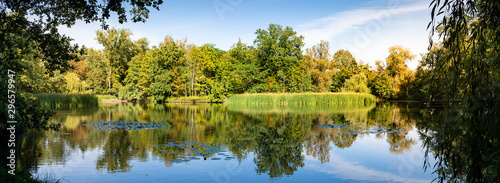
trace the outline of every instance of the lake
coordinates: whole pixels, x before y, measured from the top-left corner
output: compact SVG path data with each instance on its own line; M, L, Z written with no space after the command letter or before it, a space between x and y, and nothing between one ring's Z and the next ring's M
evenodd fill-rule
M21 168L32 167L32 173L36 176L72 182L263 182L271 181L282 182L429 182L437 177L432 169L424 170L425 150L420 128L423 114L426 110L422 103L410 102L391 103L387 102L363 106L350 105L340 106L289 106L202 104L136 104L132 103L104 104L98 107L59 110L51 120L62 124L61 132L31 132L24 138L20 162ZM133 121L157 125L150 128L126 122ZM426 162L432 165L437 161L431 158Z

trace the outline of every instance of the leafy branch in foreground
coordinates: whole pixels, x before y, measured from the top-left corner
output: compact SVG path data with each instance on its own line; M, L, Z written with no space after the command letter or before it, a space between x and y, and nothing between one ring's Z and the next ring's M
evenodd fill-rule
M428 26L431 30L431 36L438 32L443 41L441 49L447 53L442 57L428 57L433 59L429 65L433 73L432 80L444 78L444 85L436 86L443 82L436 82L430 89L441 90L443 98L448 99L448 108L437 116L429 116L429 120L437 120L437 125L429 125L422 129L424 144L428 149L427 157L431 151L437 159L435 168L441 182L448 181L489 182L499 182L500 152L499 138L500 130L500 100L498 96L500 92L500 78L498 74L500 70L499 54L500 50L500 31L499 27L500 5L497 0L475 0L459 1L455 0L447 1L433 0L431 4L432 10L431 14L432 20ZM441 21L436 19L442 17Z

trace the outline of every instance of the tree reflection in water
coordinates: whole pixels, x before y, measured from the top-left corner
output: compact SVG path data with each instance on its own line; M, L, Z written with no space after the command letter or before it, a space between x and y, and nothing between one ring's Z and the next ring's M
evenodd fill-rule
M107 169L109 173L120 172L126 172L130 170L131 166L129 163L130 158L133 157L133 153L131 150L131 144L130 139L128 136L128 132L124 130L116 130L110 132L107 139L103 149L104 151L102 155L98 159L96 165L97 170Z
M424 143L426 150L426 159L435 158L438 160L436 164L425 163L426 168L434 168L434 171L438 176L437 180L441 182L449 181L454 182L500 182L499 171L500 161L500 131L498 123L498 119L490 119L481 123L473 124L472 122L463 120L465 117L454 110L449 109L445 111L437 111L432 115L427 115L427 119L420 123L419 131ZM483 119L489 118L486 114Z
M284 175L293 175L297 168L304 166L304 157L302 154L302 145L301 138L310 131L311 121L303 121L303 116L292 116L284 113L280 115L271 115L268 118L268 124L274 124L274 125L260 132L257 138L257 145L255 148L256 157L254 158L254 162L257 166L256 170L257 174L266 173L272 178L282 177Z
M167 167L175 165L171 162L179 157L193 154L190 150L171 147L168 152L176 152L171 154L161 150L157 145L171 142L184 141L203 143L216 143L221 145L225 148L240 162L245 159L250 152L255 154L253 161L256 166L256 174L267 174L271 179L293 175L296 171L305 166L305 155L309 155L323 163L329 163L332 151L339 149L349 148L358 138L369 135L364 133L357 134L344 132L380 127L398 129L411 130L421 118L420 109L403 104L387 104L356 109L351 106L347 109L316 106L312 109L293 106L289 108L256 107L246 106L238 108L221 105L154 105L124 104L113 106L107 106L82 112L74 111L58 113L53 119L63 123L62 133L32 133L37 138L26 139L38 144L33 146L23 145L25 152L30 152L32 158L22 158L23 164L35 167L38 162L58 161L64 163L71 152L78 151L84 152L101 148L95 166L97 170L105 170L109 172L126 172L132 169L131 159L147 162L150 156L154 159L164 161ZM124 130L106 131L90 129L80 124L103 120L148 121L164 122L170 126L166 129L142 130L128 131ZM415 140L408 137L408 132L370 134L380 138L385 138L390 145L388 151L399 154L408 151L415 144ZM331 129L315 127L322 124L343 124L348 125L348 129ZM42 144L49 141L55 141L46 146Z

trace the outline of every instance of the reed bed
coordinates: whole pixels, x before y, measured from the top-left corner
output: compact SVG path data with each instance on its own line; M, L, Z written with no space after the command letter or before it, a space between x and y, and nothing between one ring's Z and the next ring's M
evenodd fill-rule
M40 93L38 94L34 94L34 95L37 99L37 100L40 104L40 105L49 107L53 108L70 107L91 106L98 106L99 102L99 98L90 94L71 94L49 93Z
M187 97L172 97L167 99L166 102L171 103L207 103L208 101L208 96L191 96Z
M291 105L327 105L350 104L367 104L376 102L376 97L370 94L360 93L287 93L283 94L279 93L261 93L257 94L240 94L234 95L228 98L226 102L230 104L268 104Z
M270 105L266 104L226 104L228 111L241 112L245 114L279 114L283 113L304 114L326 114L344 114L350 112L357 111L366 112L366 113L376 107L376 103L370 103L366 104L348 104L326 105L284 105L274 104Z
M111 95L96 95L96 96L99 100L100 101L104 100L117 99L118 101L118 97Z

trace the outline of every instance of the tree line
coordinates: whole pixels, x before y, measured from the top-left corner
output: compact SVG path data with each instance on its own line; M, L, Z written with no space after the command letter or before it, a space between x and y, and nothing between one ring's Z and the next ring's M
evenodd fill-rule
M108 94L117 96L121 99L134 100L164 101L168 98L175 97L206 96L212 102L220 102L232 94L249 93L291 93L314 92L351 92L370 93L384 99L421 99L425 92L421 90L425 83L423 71L411 71L406 64L416 57L409 50L401 46L393 46L388 49L389 55L385 61L376 61L375 69L358 60L347 50L339 50L331 55L329 42L324 41L304 50L304 37L296 33L292 28L270 23L269 28L255 30L256 37L252 45L245 44L239 40L227 51L219 49L213 44L206 44L198 46L188 42L186 38L176 40L167 35L159 45L149 46L149 41L145 38L131 40L131 30L114 28L96 31L96 39L104 48L100 50L84 47L75 53L75 59L67 60L69 67L65 68L49 70L40 61L31 60L32 68L31 72L25 72L21 83L24 90L32 92L81 93Z

